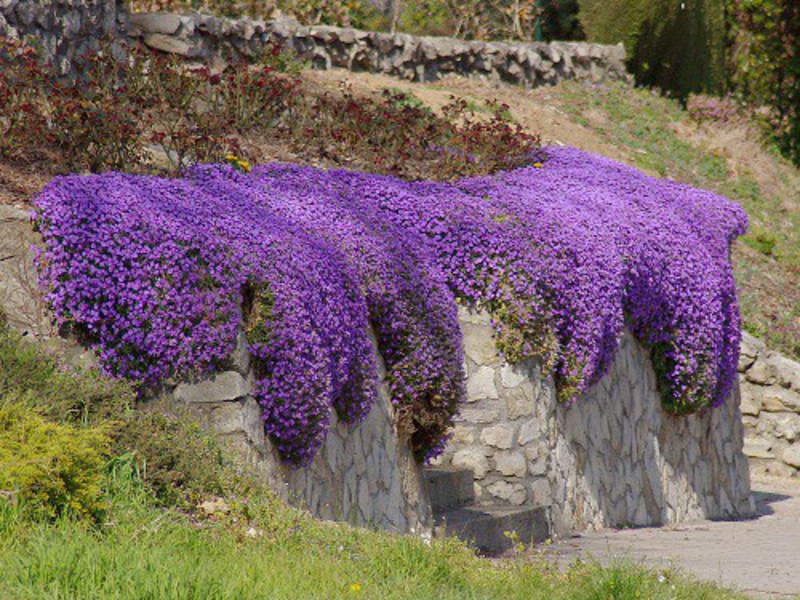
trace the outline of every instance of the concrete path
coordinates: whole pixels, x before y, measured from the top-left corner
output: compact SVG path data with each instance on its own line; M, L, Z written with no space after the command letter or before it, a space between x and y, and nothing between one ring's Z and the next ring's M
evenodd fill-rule
M757 505L757 516L752 520L729 522L704 521L675 526L593 532L557 542L551 548L561 563L580 557L591 557L605 563L621 557L657 568L679 568L703 580L712 581L757 597L786 598L800 598L800 481L784 480L753 481L753 495Z

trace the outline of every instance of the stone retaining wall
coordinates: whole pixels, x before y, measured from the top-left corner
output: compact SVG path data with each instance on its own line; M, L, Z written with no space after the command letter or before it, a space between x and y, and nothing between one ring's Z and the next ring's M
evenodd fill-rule
M98 49L100 40L109 36L116 37L125 33L127 29L127 13L124 0L0 0L0 35L16 39L29 37L38 45L46 59L54 61L60 74L67 76L74 75L73 59L91 49Z
M751 512L747 460L742 453L743 429L737 396L720 408L684 418L663 413L647 351L626 335L610 372L581 401L569 407L556 403L552 379L542 376L534 364L510 366L498 357L488 316L460 310L460 321L464 335L469 401L463 405L452 438L440 462L473 471L478 503L548 508L550 530L556 533L606 526L667 524L705 517L743 516ZM369 417L359 426L340 425L332 414L332 429L310 468L292 470L283 465L264 434L259 407L250 394L249 358L242 342L226 371L203 381L176 385L160 401L189 407L207 427L218 432L273 489L289 501L306 506L317 516L401 531L428 533L432 516L421 469L394 428L392 410L384 386ZM37 301L31 247L37 240L25 211L0 205L0 221L6 234L0 242L0 303L14 327L48 338L46 313ZM779 394L794 391L796 382L774 365L774 355L746 338L742 367L746 379L763 380ZM751 432L756 432L751 419L766 423L789 416L764 391L758 416L746 415ZM90 364L91 354L57 337L46 341L73 363ZM776 427L773 452L788 447L789 429ZM750 391L753 382L744 381L743 390ZM744 411L753 412L747 400L743 404Z
M751 471L756 475L769 475L783 477L800 477L800 364L776 352L768 350L760 340L744 332L739 362L742 402L741 408L745 427L744 453L750 457Z
M433 81L449 73L481 77L529 86L552 84L565 79L583 79L593 81L630 79L624 67L625 53L622 45L611 46L576 42L531 43L469 42L454 39L359 31L354 29L323 26L301 26L296 20L284 18L271 21L228 19L196 14L143 13L131 15L131 35L142 40L148 47L212 63L220 60L229 61L256 56L269 40L278 40L297 53L298 57L318 69L342 68L350 70L383 73L417 81Z
M738 394L722 407L687 417L674 417L663 412L648 354L629 334L623 338L611 371L578 402L569 407L557 403L551 378L542 376L536 365L510 366L497 356L488 315L460 311L467 363L469 401L463 408L453 437L439 463L474 471L476 497L483 503L550 507L552 530L557 533L610 526L667 524L702 518L740 517L752 513L747 460L742 453L743 434Z
M432 516L421 466L416 463L407 441L397 433L393 411L385 385L381 383L376 403L365 420L354 426L339 422L332 410L330 431L310 467L291 469L281 461L274 447L265 435L261 408L251 395L253 379L243 334L241 333L239 347L231 362L231 369L199 382L179 384L158 400L168 407L188 407L205 427L218 433L244 464L266 481L269 487L290 503L306 508L318 518L345 521L355 525L375 527L392 531L430 535ZM381 359L375 349L381 379L386 375Z
M220 435L244 464L265 480L270 488L290 503L307 508L317 517L396 531L430 535L432 523L431 511L421 466L417 464L406 440L397 433L393 411L385 386L381 383L377 400L367 418L359 425L351 426L337 421L335 413L331 413L331 429L317 456L308 468L291 469L284 464L265 435L260 407L250 394L252 379L249 356L241 334L237 350L224 371L213 377L172 385L153 401L168 409L188 407L204 426ZM60 361L82 367L98 366L94 354L71 341L58 337L38 293L32 247L41 244L40 236L32 231L28 211L0 203L0 311L14 329L39 339ZM382 361L376 350L375 356L381 378L386 376Z

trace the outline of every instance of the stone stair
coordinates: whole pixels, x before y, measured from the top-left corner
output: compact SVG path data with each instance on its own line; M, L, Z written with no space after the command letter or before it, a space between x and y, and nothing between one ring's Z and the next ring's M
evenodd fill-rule
M524 507L487 505L476 502L473 483L473 474L468 470L439 467L427 467L425 471L434 519L435 527L446 535L459 537L483 554L492 556L501 554L511 548L517 541L526 545L545 541L550 535L546 507ZM516 541L508 536L507 532L516 532Z

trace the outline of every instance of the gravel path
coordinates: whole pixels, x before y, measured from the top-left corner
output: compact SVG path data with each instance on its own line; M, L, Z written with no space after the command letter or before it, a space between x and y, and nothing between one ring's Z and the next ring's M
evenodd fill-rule
M757 516L752 520L720 522L704 521L668 527L597 531L557 542L551 548L561 563L579 557L592 557L606 563L621 557L655 567L673 567L681 569L697 577L759 597L781 598L800 598L800 481L784 480L753 481L753 495L757 505Z

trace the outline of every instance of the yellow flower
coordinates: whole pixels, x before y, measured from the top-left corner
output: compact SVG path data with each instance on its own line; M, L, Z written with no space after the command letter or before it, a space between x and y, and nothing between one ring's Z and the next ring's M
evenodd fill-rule
M251 168L251 167L248 161L240 160L237 161L238 166L244 170L246 172L250 172Z
M543 167L543 163L539 162L532 163L535 168L539 168Z
M359 583L351 583L349 587L349 591L354 592L360 592L362 588L361 584Z
M233 162L235 162L237 161L237 157L231 154L228 154L225 156L225 160Z

